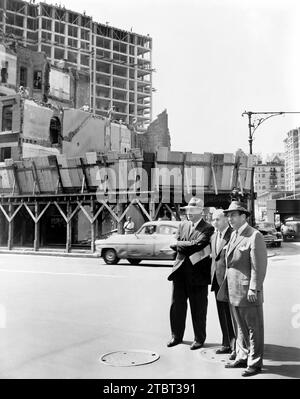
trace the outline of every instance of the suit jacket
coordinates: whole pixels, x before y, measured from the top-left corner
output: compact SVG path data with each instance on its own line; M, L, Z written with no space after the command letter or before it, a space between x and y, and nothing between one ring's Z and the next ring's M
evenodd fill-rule
M267 260L267 252L262 233L248 225L245 229L232 245L230 241L227 245L225 256L227 267L225 277L216 298L221 301L228 301L234 306L257 306L263 304L263 282L266 274ZM256 302L252 303L248 301L247 296L249 289L257 290L257 294L258 298Z
M212 285L211 287L211 291L217 291L219 287L220 287L224 280L226 269L225 254L225 250L224 248L230 239L233 229L229 226L226 231L218 251L217 250L216 245L218 232L214 233L211 238L211 256L212 260L211 273L211 281ZM215 283L215 279L218 284L218 287Z
M177 233L177 245L171 247L178 252L173 267L171 274L167 277L170 282L183 271L183 270L191 285L206 285L210 284L210 278L211 258L208 256L193 265L190 260L189 257L210 245L210 238L214 231L214 227L208 223L201 219L193 230L191 227L191 223L185 220L180 223Z

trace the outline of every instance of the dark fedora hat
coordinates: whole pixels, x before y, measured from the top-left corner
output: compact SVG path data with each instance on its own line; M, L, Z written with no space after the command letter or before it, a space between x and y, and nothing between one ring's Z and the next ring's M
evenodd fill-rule
M248 217L250 214L250 212L245 208L244 207L242 203L238 201L232 201L228 209L224 210L224 214L226 215L231 212L238 211L247 215Z
M181 207L179 208L181 209L185 209L198 208L203 209L204 205L204 201L201 199L196 197L192 197L189 202L187 206Z

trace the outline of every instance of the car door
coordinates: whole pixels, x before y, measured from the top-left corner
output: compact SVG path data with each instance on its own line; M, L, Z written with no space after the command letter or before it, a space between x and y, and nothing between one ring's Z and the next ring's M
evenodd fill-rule
M176 242L175 237L175 235L177 231L177 227L175 226L162 224L157 227L157 239L155 243L154 257L155 259L168 260L172 260L175 258L176 252L171 249L170 245L175 243Z
M134 235L135 238L128 243L128 258L145 259L152 259L154 255L155 242L157 241L156 226L154 225L148 225L142 227L140 231Z

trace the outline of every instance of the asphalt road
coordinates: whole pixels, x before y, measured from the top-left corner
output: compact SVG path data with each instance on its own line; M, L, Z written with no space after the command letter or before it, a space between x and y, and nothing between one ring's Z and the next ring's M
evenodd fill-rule
M210 292L207 325L207 339L204 349L190 352L189 345L193 339L190 316L188 316L184 343L173 348L167 348L166 344L170 337L169 324L169 310L171 286L167 279L171 264L167 262L143 262L138 266L131 266L125 260L116 266L105 265L101 259L1 254L0 261L0 378L98 378L102 379L133 378L240 378L241 370L229 370L224 368L225 357L215 356L214 351L220 344L221 337L217 316L214 295ZM300 243L283 243L284 247L273 251L276 255L269 258L267 275L265 283L265 354L264 373L251 378L300 378ZM100 356L108 352L142 348L160 354L160 360L147 365L135 367L113 367L100 362Z

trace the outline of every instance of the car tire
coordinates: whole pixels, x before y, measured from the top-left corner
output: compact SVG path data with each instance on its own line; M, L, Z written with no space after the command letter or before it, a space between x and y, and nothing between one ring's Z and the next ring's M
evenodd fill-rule
M113 265L118 263L120 259L118 258L115 250L113 249L107 249L103 251L103 258L106 264Z
M127 259L130 264L134 265L138 265L141 261L141 259Z

